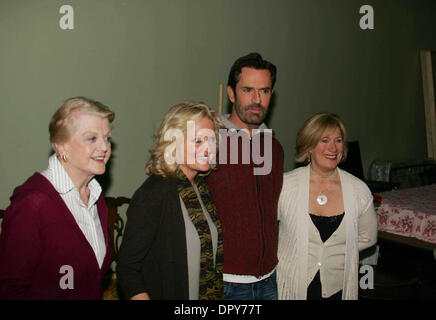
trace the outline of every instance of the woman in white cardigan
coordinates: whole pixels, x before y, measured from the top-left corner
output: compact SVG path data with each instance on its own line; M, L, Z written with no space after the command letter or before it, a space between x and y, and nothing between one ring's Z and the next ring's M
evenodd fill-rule
M284 175L283 187L279 202L279 216L280 224L278 254L279 262L277 270L279 299L358 299L358 269L359 251L374 245L377 239L377 222L371 193L364 182L337 167L347 152L347 135L345 126L336 114L319 113L308 119L297 134L297 162L309 162L307 166L298 168Z

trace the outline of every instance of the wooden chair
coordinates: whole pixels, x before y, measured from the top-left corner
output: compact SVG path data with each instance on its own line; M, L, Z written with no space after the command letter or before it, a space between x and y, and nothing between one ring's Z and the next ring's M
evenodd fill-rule
M116 197L118 198L110 197L105 197L106 202L108 207L108 230L110 239L110 243L113 254L113 260L116 261L120 244L119 242L123 235L124 225L125 224L118 212L119 207L130 202L130 199L125 197ZM118 232L115 237L115 231Z
M113 253L113 261L117 261L118 252L120 245L120 239L122 238L125 224L118 212L119 207L130 202L130 199L125 197L105 197L106 202L108 207L108 229L110 245ZM103 300L118 300L119 296L117 288L117 281L115 272L112 270L111 274L103 294Z
M1 234L1 229L2 221L4 214L5 210L1 209L0 210L0 232Z

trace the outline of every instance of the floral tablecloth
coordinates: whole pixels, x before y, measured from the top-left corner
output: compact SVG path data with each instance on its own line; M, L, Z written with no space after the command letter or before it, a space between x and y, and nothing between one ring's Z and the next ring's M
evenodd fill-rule
M374 202L377 214L378 222L378 230L387 232L407 237L410 237L436 244L436 184L432 184L427 186L384 192L374 194Z

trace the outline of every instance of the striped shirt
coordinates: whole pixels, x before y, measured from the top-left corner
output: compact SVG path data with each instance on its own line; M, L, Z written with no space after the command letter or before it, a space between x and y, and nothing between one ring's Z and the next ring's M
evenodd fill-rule
M58 159L54 153L49 159L49 164L48 168L40 173L49 180L64 201L94 252L99 266L101 268L106 252L105 240L99 217L96 203L99 198L102 191L101 187L97 181L93 179L89 182L88 186L90 190L90 195L87 207L82 201L78 190Z

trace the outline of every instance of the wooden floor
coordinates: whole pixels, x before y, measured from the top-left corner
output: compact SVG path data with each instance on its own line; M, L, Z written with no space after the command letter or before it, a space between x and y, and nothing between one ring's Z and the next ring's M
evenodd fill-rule
M400 244L387 240L379 239L380 253L377 266L374 269L374 289L359 290L359 300L383 300L406 299L426 299L436 300L436 262L432 251L415 248Z

